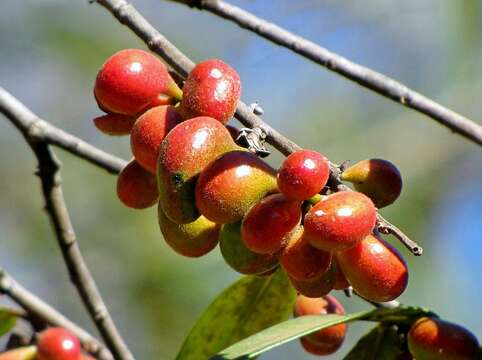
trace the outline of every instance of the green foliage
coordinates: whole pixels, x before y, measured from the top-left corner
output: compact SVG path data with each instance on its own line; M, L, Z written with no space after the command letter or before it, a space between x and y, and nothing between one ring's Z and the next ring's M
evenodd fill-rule
M9 332L15 325L16 324L17 316L7 309L0 309L0 336L2 336Z
M428 310L416 307L404 306L393 308L382 308L346 315L315 315L303 316L274 325L227 348L218 353L213 359L246 359L253 358L271 349L290 341L313 332L319 330L338 324L360 320L376 321L388 324L409 324L419 317L431 314Z
M178 355L176 360L193 359L206 359L228 346L259 331L288 318L293 308L295 293L283 271L278 270L274 275L262 277L245 276L222 292L206 310L201 316L187 337Z
M391 325L379 325L363 336L347 355L344 358L344 360L374 360L378 359L391 360L397 360L402 353L401 347L402 343L395 326Z

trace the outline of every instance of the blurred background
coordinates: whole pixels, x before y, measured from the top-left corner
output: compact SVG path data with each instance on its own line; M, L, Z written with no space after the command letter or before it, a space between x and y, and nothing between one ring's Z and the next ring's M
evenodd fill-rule
M482 337L482 261L482 149L424 116L400 106L229 23L210 14L161 0L136 0L133 4L164 34L195 61L213 57L223 59L237 69L243 81L243 100L248 103L258 101L265 110L265 120L302 146L322 152L336 163L380 156L397 164L404 177L404 190L398 202L382 212L426 249L423 257L415 258L400 246L412 272L409 287L400 299L404 303L429 307L447 319L460 323ZM167 247L159 232L155 208L143 211L128 210L115 197L115 177L60 150L56 150L63 163L64 191L81 247L114 319L138 359L173 359L188 331L202 311L222 289L239 277L224 264L218 249L197 261L180 257ZM449 107L479 122L482 117L482 2L475 0L381 1L362 2L327 0L270 1L238 0L232 2L355 61L389 75ZM0 9L0 84L43 118L101 148L127 159L131 156L128 138L107 137L96 130L91 119L99 114L92 92L95 75L105 59L122 48L147 48L127 28L122 26L103 8L87 1L33 0L3 0ZM33 174L36 163L25 141L6 119L0 119L0 264L23 284L77 322L95 333L67 273L45 214L38 180ZM266 353L261 359L309 359L296 341ZM344 347L331 358L340 359L372 324L353 324ZM338 297L350 313L370 306L356 299L346 299L341 292ZM275 153L268 159L276 168L282 158Z

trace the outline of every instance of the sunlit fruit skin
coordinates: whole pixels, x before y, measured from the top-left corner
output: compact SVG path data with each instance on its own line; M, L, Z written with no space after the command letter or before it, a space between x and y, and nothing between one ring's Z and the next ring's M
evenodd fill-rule
M354 247L350 249L335 253L339 265L351 286L362 296L367 299L376 302L384 302L393 300L400 296L406 288L408 283L408 270L405 261L396 249L386 241L373 235L369 235Z
M117 194L122 203L128 207L136 209L142 209L150 207L157 203L159 197L157 183L155 175L146 170L135 160L131 160L120 172L117 179Z
M311 150L299 150L289 155L283 162L278 172L277 179L280 191L290 198L297 200L306 200L319 193L326 184L330 175L329 163L326 157L319 153Z
M316 355L325 355L332 354L340 348L344 340L347 329L347 324L338 324L303 337L302 346L308 351L312 353L311 349L316 350ZM318 298L310 298L302 295L298 295L294 307L294 317L309 315L314 315L335 314L344 315L345 313L343 306L332 296L328 295ZM311 345L308 350L304 345Z
M26 346L28 347L23 347L14 349L0 353L0 360L34 360L36 357L37 351L37 347L35 346Z
M322 198L320 201L311 208L304 218L305 235L313 246L326 251L331 251L347 249L354 246L365 237L371 233L374 228L376 221L376 208L370 199L366 196L358 192L352 191L341 191Z
M292 200L281 194L274 194L268 196L252 207L242 221L241 233L242 239L247 248L256 253L265 254L278 252L285 244L290 235L296 228L300 222L301 216L300 202Z
M130 142L132 152L137 162L147 170L155 174L156 173L158 157L161 143L165 137L182 119L176 110L174 106L157 106L143 113L136 121L131 132Z
M161 208L169 219L177 223L191 223L200 215L195 204L195 183L200 172L213 160L223 153L240 148L234 142L225 126L215 119L208 117L197 117L180 123L172 129L164 139L160 147L157 173Z
M386 160L380 159L366 159L354 164L344 171L341 175L341 180L352 182L356 190L370 197L377 208L382 208L391 204L399 197L402 189L402 178L400 172L394 164Z
M309 281L317 278L327 272L331 264L331 254L322 250L317 249L310 245L306 238L303 236L304 230L302 226L299 226L297 230L292 233L286 245L281 252L279 258L280 263L290 278L300 281Z
M105 114L107 115L100 116L93 119L94 124L98 130L105 134L115 136L119 136L126 135L130 134L132 128L136 120L135 116L116 114Z
M191 223L185 224L177 224L168 219L159 206L158 208L158 217L159 225L165 241L174 251L181 255L188 257L200 257L208 253L215 248L218 243L219 233L221 226L212 222L201 216Z
M214 118L224 124L233 117L237 105L241 94L241 82L238 74L234 69L222 61L217 59L210 59L197 64L189 74L183 86L183 97L180 106L180 111L185 119L200 116L209 116Z
M63 328L53 327L46 330L39 334L38 343L38 350L36 360L80 360L81 356L81 348L79 340L69 331Z
M459 325L450 322L435 318L424 317L417 320L410 329L407 336L409 352L418 360L473 360L480 359L479 350L479 344L477 339L470 331Z
M224 224L240 221L250 208L268 194L277 191L275 170L254 154L243 150L226 152L213 161L201 172L196 184L195 199L198 210L207 218L217 223Z
M288 276L288 278L292 286L296 289L298 293L311 298L318 298L328 294L333 290L334 282L335 278L331 267L328 271L317 278L306 281L302 281L296 280Z
M222 226L219 238L220 238L220 250L224 260L231 268L240 273L248 275L265 275L276 268L278 264L278 260L275 254L257 254L248 249L241 240L241 222L230 224L226 224Z
M152 106L172 104L179 100L182 96L182 92L170 76L166 66L155 56L145 51L137 49L126 49L118 52L107 59L98 73L94 88L94 95L101 109L107 112L128 115L136 115Z

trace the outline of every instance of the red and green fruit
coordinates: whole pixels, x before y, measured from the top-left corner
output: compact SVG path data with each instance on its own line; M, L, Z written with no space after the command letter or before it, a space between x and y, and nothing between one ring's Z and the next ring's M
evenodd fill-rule
M366 196L360 193L352 191L342 191L324 197L308 211L304 219L305 235L313 246L326 251L331 251L347 249L354 246L373 231L376 220L376 209L371 200Z
M36 359L37 351L37 347L35 346L26 346L28 347L23 347L10 350L0 353L0 360L34 360Z

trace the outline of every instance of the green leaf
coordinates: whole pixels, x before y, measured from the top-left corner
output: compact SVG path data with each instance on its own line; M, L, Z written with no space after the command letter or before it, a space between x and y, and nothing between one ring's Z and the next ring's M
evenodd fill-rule
M245 276L223 291L205 311L195 325L184 342L176 360L193 359L207 359L226 347L240 340L281 321L288 319L292 311L296 294L283 271L279 269L274 275L262 277Z
M236 359L247 359L255 357L273 348L281 345L287 342L318 330L342 323L358 320L364 320L381 322L389 324L403 323L407 325L419 317L431 314L428 310L416 307L404 306L400 306L395 308L382 308L346 315L313 315L300 317L277 324L245 339L219 352L213 359L219 360Z
M351 351L345 356L343 360L375 360L379 359L390 360L397 360L398 358L403 352L401 348L402 342L397 332L397 329L392 325L378 325L362 337Z
M1 309L0 307L0 336L2 336L9 332L15 325L16 324L17 316L7 309Z

